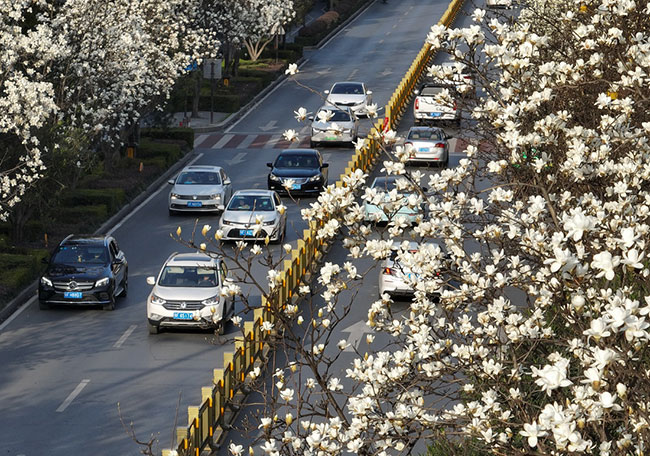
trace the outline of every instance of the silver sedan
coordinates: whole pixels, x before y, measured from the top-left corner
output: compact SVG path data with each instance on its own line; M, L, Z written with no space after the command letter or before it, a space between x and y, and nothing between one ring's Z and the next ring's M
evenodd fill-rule
M358 137L359 121L355 114L348 108L339 108L329 105L325 105L319 109L315 117L310 117L311 121L312 119L310 144L312 148L322 143L347 143L351 144L357 141Z
M367 106L372 104L372 91L368 90L364 82L337 82L328 90L324 92L327 96L327 103L334 105L340 108L345 107L349 107L357 116L367 116L368 112Z
M448 140L451 137L445 133L442 129L434 127L417 126L419 127L411 127L405 139L404 146L406 151L409 155L408 160L409 163L421 162L422 163L435 162L439 163L443 166L447 166L449 158L449 147Z
M183 168L176 178L168 181L172 187L169 194L168 204L169 214L173 215L179 212L210 211L222 211L232 195L232 187L230 179L222 168L218 166L200 165L192 165Z
M219 221L219 228L223 233L222 240L263 240L267 237L273 242L282 242L286 232L286 213L277 192L269 190L240 190L234 194Z

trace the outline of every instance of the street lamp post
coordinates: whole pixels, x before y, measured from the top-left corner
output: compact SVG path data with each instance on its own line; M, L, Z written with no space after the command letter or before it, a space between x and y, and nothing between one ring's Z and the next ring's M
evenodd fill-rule
M214 92L215 70L215 60L211 58L210 67L211 65L210 77L211 81L210 82L211 89L210 102L210 124L213 124L214 114Z

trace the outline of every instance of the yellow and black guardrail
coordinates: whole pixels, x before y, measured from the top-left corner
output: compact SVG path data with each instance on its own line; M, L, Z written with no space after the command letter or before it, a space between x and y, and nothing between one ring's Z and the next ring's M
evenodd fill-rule
M178 444L175 450L179 456L199 456L203 450L214 445L215 434L224 432L228 427L226 420L228 408L234 408L234 396L243 391L246 385L246 377L256 364L262 362L265 351L269 344L270 331L262 330L263 322L275 323L276 315L273 310L283 308L296 294L299 286L323 253L325 248L323 239L317 237L318 230L324 221L310 223L310 228L303 231L303 238L297 241L297 247L293 249L290 258L286 260L278 282L282 284L269 297L263 297L261 307L254 310L253 321L244 322L244 336L235 338L234 351L224 353L223 368L213 370L213 385L201 388L202 405L188 407L188 425L177 429L176 435ZM345 186L344 178L358 169L370 171L381 152L380 133L396 127L405 112L414 90L434 54L429 44L425 43L419 52L386 105L384 121L378 121L369 134L365 147L356 151L336 183L336 187ZM463 0L452 0L439 23L450 27L463 4ZM163 456L172 455L172 450L167 449L162 452Z

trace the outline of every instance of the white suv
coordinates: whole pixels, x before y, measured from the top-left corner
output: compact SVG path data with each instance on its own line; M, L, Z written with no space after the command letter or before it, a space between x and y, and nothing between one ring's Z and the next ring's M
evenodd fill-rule
M156 334L163 328L181 328L185 327L216 328L221 335L225 330L226 324L234 315L234 298L223 297L220 289L228 283L226 264L219 258L214 258L199 252L182 254L174 253L168 258L157 277L147 277L147 283L154 286L147 300L147 314L149 333Z

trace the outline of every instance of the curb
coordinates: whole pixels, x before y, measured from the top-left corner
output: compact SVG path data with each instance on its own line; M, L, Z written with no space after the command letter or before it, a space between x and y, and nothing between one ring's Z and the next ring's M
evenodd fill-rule
M197 133L209 133L220 132L226 129L233 124L256 105L260 100L273 90L287 78L287 74L280 74L277 78L251 99L247 104L240 108L237 112L233 113L224 120L218 123L207 126L192 128ZM323 46L351 22L368 9L370 5L375 3L378 0L368 2L331 31L314 46L304 46L303 49L308 51L318 49ZM308 60L303 56L294 63L299 66Z
M130 212L152 194L167 180L173 175L189 161L197 155L191 150L169 168L145 189L114 214L97 229L92 234L101 234L106 232L114 226ZM8 319L16 310L35 296L38 288L39 278L25 288L5 306L0 311L0 324Z

